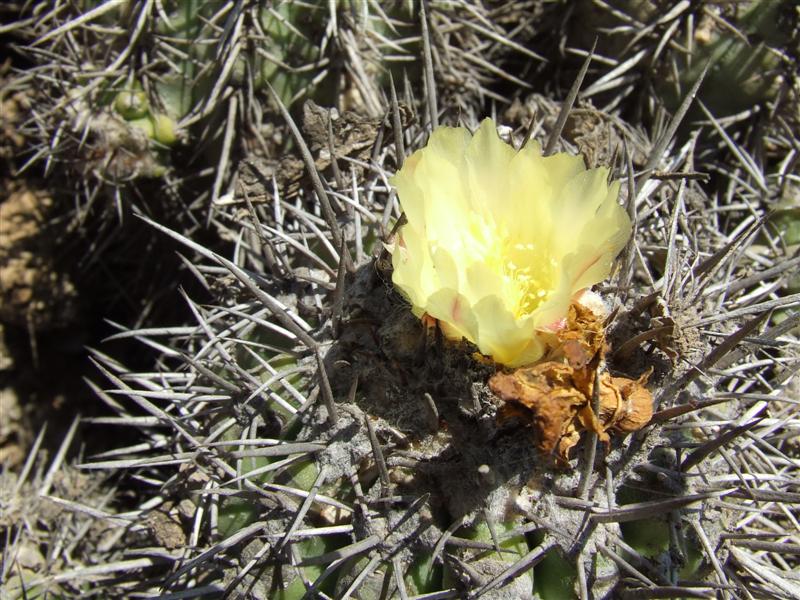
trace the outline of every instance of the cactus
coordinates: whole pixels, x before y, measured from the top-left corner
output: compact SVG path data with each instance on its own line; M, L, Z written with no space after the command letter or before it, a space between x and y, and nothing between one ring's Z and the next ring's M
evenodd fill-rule
M679 63L678 67L680 75L678 81L669 81L664 89L665 101L672 106L677 106L679 94L689 88L699 78L708 63L709 71L700 98L714 115L720 117L729 116L748 109L767 100L774 102L781 87L779 78L784 61L777 49L787 44L791 36L791 20L790 9L779 2L766 2L759 0L745 4L736 23L740 31L721 30L710 25L695 31L696 50L688 56L685 63Z
M229 182L229 162L234 151L225 140L225 132L236 126L250 133L236 142L265 144L260 100L269 81L288 99L310 92L315 71L305 68L321 59L316 43L325 21L317 15L328 11L301 2L285 2L274 8L257 4L233 11L223 2L110 3L87 1L63 9L44 3L27 9L39 18L19 21L17 33L38 65L31 74L38 84L37 107L30 120L30 136L48 144L30 157L31 161L45 160L48 171L58 164L89 175L86 187L108 182L115 188L142 177L164 179L174 169L179 178L211 166L218 168L214 201ZM170 146L191 146L192 152L177 157ZM72 45L70 39L81 37L82 45Z
M714 116L752 124L747 118L769 107L770 114L792 112L796 103L791 99L795 68L798 15L794 3L765 0L702 4L664 2L660 0L611 0L607 2L582 1L573 3L567 25L568 45L574 53L585 54L594 48L596 59L581 95L602 106L632 110L651 119L658 118L658 109L662 107L674 113L683 98L698 80L706 79L697 92L698 98ZM709 118L696 102L684 124ZM762 124L770 128L775 121L767 117ZM683 126L682 139L690 130L689 126Z
M641 593L681 596L710 594L717 586L789 594L793 558L779 542L792 534L776 531L774 543L760 541L764 532L754 510L774 502L778 511L791 511L791 481L772 471L765 456L786 456L786 468L796 469L788 436L798 417L795 405L782 403L773 384L768 389L757 384L767 368L788 384L796 358L785 335L797 323L797 294L773 300L758 298L747 273L768 285L785 277L787 268L765 269L738 250L753 244L753 230L733 231L730 242L696 217L710 201L699 184L645 179L633 184L637 191L638 233L613 285L604 291L620 307L609 329L613 352L608 357L609 369L636 376L645 367L654 367L651 390L656 398L656 416L642 432L612 443L608 453L588 451L594 442L586 438L566 469L558 469L536 451L528 435L497 423L497 401L485 383L496 367L473 358L471 348L445 342L420 324L390 287L385 254L373 245L371 257L364 251L367 239L386 236L399 214L383 181L401 159L394 158L394 135L384 135L385 152L374 171L365 171L354 189L272 188L247 195L270 199L253 207L257 219L230 215L231 228L242 228L235 262L153 222L154 227L205 257L197 273L212 289L212 280L223 275L240 287L240 294L211 309L189 302L199 326L179 332L163 331L164 372L117 374L112 362L97 355L113 386L155 416L149 448L133 449L114 466L139 468L156 446L162 448L165 424L176 450L155 450L170 490L190 490L195 538L200 545L177 561L166 584L162 578L151 583L164 593L190 589L202 583L229 592L251 590L255 597L523 597L534 593L545 599L591 590L598 596L633 597ZM532 100L552 128L558 107L540 97ZM770 321L771 310L784 306L790 312L789 324ZM754 360L764 343L786 358ZM656 160L680 172L683 158L670 156ZM659 146L648 142L637 149L651 161ZM633 131L615 129L629 143L643 144ZM119 335L152 339L160 334L131 331ZM221 581L215 557L226 557ZM319 176L310 154L306 158L310 174ZM283 258L270 264L267 246ZM305 149L312 144L299 135L294 142ZM755 300L740 304L743 294L756 294ZM413 130L393 133L416 140Z
M477 124L490 70L468 69L463 39L451 55L434 52L452 32L421 27L427 95L417 101L408 89L405 112L395 100L397 89L378 95L380 120L307 106L303 134L289 113L284 89L269 95L293 137L280 163L253 155L227 174L238 182L227 202L217 206L213 224L234 244L232 251L209 247L195 236L147 219L154 231L181 244L195 256L191 271L212 298L181 297L194 321L189 325L123 330L114 338L139 340L157 353L156 366L135 372L96 349L91 355L106 382L93 388L117 416L100 419L92 427L133 429L136 442L79 460L87 473L113 472L123 483L111 507L93 497L72 508L109 525L109 535L70 572L48 564L31 580L18 570L27 589L55 580L60 596L200 595L265 598L501 597L590 597L795 595L796 449L797 403L788 399L796 367L797 293L782 293L793 264L773 231L757 220L768 213L761 187L774 194L776 185L741 155L735 172L718 169L714 190L695 170L717 165L712 152L696 161L692 147L670 149L671 135L645 134L614 115L582 103L559 132L562 105L534 95L507 112L508 136L518 146L528 134L595 159L604 156L627 182L625 200L637 221L635 238L620 259L615 279L598 290L615 309L607 326L609 371L636 377L649 368L657 412L646 428L603 449L587 434L564 468L537 452L526 431L497 421L498 400L486 383L498 367L474 356L474 347L447 342L413 316L393 287L383 244L402 215L387 180L436 122ZM161 92L139 102L145 82L131 80L106 105L146 138L155 132ZM477 81L460 115L445 110L454 100L435 93ZM430 23L460 22L431 2ZM790 157L791 141L778 140L775 152ZM478 19L461 31L480 32L486 26ZM509 41L488 47L501 56ZM449 67L463 79L448 80ZM504 13L493 7L494 24Z
M289 0L270 2L143 2L84 0L63 5L46 2L5 3L2 9L9 22L2 31L20 69L4 79L4 95L21 89L23 102L5 107L3 152L13 176L57 182L52 191L57 252L71 255L64 261L81 265L79 287L114 287L85 295L116 307L129 304L132 314L104 314L126 323L153 316L154 297L169 290L142 271L128 273L131 264L141 264L142 249L158 246L131 217L141 212L186 234L203 226L216 230L214 215L236 189L236 163L244 156L275 161L291 148L269 91L271 86L285 105L296 111L306 98L381 118L390 72L403 95L421 78L420 2L401 0L385 3L347 1L326 3ZM508 56L525 56L523 43L531 28L512 20L514 10L502 7L479 9L435 1L428 7L431 26L445 32L432 38L432 63L439 71L436 83L454 91L453 107L485 98ZM125 270L124 282L105 276L96 281L97 263L112 271ZM213 230L208 243L215 247L223 243ZM483 57L466 59L480 45Z
M405 75L416 81L420 75L414 60L420 55L419 2L396 0L383 6L362 2L312 3L295 0L232 6L225 2L101 2L87 0L62 7L43 2L21 7L18 21L10 27L19 40L19 51L32 59L35 67L26 74L36 88L35 108L25 129L29 137L27 164L44 163L47 173L57 166L83 178L75 184L91 198L109 183L113 192L140 178L164 179L171 186L201 170L214 169L211 199L214 203L231 188L235 158L252 151L274 156L279 151L269 113L277 109L268 96L269 85L287 107L307 97L378 116L389 70L400 83ZM513 9L469 10L447 2L434 2L429 6L431 26L450 30L436 39L435 61L444 82L465 92L490 93L486 85L499 75L510 78L502 69L502 53L530 54L517 40L506 40L504 27L513 17ZM472 57L471 46L489 42L483 58ZM126 194L126 200L135 202L135 195Z

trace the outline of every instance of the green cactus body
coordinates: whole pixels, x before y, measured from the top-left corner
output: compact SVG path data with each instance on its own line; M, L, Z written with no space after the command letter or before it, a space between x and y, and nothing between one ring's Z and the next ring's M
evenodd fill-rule
M788 34L781 30L779 14L783 9L781 2L770 0L755 0L750 5L738 24L747 36L753 38L751 42L727 30L720 31L708 44L698 44L688 60L687 68L680 72L680 91L676 96L674 84L667 79L661 89L669 106L676 108L683 95L701 75L707 64L711 65L698 95L714 116L726 116L747 109L760 102L773 98L778 87L776 79L782 59L772 48L788 42Z
M30 585L30 582L34 582L39 578L35 572L27 569L23 569L14 577L7 584L0 586L0 594L4 599L13 600L61 600L62 597L58 594L58 589L56 586L38 585Z
M577 573L575 565L564 559L558 551L554 549L547 553L541 562L534 569L534 580L536 595L542 600L558 600L576 597L575 587L577 580Z
M695 535L689 533L688 528L673 528L667 519L680 520L681 516L679 512L674 514L656 518L647 518L619 523L624 541L642 555L651 559L658 559L669 556L671 561L673 556L679 556L681 561L676 570L678 576L687 579L696 575L702 563L703 551ZM652 489L639 485L635 486L624 486L618 491L617 498L621 506L631 503L652 500Z
M258 504L250 497L225 496L220 498L217 525L220 536L227 538L257 520L260 510ZM248 457L241 460L241 473L244 475L270 464L270 457ZM241 439L241 428L231 426L222 436L222 441L235 441ZM255 482L261 482L270 480L270 472L262 475L256 475L251 480Z
M800 245L800 206L796 207L780 208L773 212L769 220L769 224L780 237L783 243L789 246L796 246Z
M435 592L441 589L444 583L443 578L443 569L441 565L434 562L432 554L427 553L423 553L414 560L407 571L407 577L406 584L408 592L416 595Z
M273 591L275 600L301 600L307 597L307 590L303 578L307 581L313 583L322 575L326 565L320 564L312 564L307 566L297 567L283 566L284 581L289 580L288 584L282 587L278 585ZM295 543L297 555L304 559L309 559L321 556L337 548L337 541L329 536L321 536L305 539ZM333 580L327 580L317 589L328 594L333 592ZM302 578L292 573L296 568L300 573Z
M499 551L495 549L481 551L470 557L470 567L488 579L514 564L530 551L524 535L510 535L521 523L520 519L512 518L493 525L494 533L499 540L497 544ZM485 521L480 521L472 526L467 528L463 534L465 538L494 545L496 541L489 526ZM510 593L527 596L533 593L534 577L532 572L526 572L514 580ZM445 580L455 580L456 578L446 570Z

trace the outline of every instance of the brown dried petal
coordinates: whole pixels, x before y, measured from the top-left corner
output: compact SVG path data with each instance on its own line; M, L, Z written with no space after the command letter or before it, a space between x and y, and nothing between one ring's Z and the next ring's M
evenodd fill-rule
M591 405L588 402L576 413L583 430L591 431L597 434L600 440L605 443L609 443L609 437L606 432L606 428L602 422L597 418Z
M607 373L602 373L600 380L600 386L601 390L600 399L600 420L603 424L604 429L608 429L624 417L625 413L625 404L623 399L621 389L613 382L614 378Z
M585 396L576 389L571 380L572 368L561 363L547 362L531 367L521 368L511 373L497 373L489 381L490 389L506 403L501 407L499 417L501 421L518 418L526 425L534 429L539 450L549 454L559 447L558 453L560 457L566 459L566 453L577 441L579 433L574 422L577 409L586 402ZM564 444L573 439L575 440L564 449Z
M569 365L577 369L581 369L596 363L601 354L605 352L605 338L602 321L593 311L579 303L573 301L569 308L565 326L557 334L560 345L552 358L562 356L566 358Z
M629 433L641 429L651 420L653 412L653 401L651 393L646 389L645 385L652 371L650 370L636 380L620 377L612 377L612 384L620 390L624 407L624 411L621 417L609 426L620 432Z
M504 401L499 411L499 421L517 419L524 425L533 429L538 449L544 453L553 453L566 462L570 451L578 443L582 430L592 431L605 443L609 442L609 430L627 434L648 424L652 416L652 397L645 387L649 372L637 380L603 374L599 378L599 415L595 414L592 405L596 375L602 356L607 352L603 324L595 313L578 303L571 303L564 327L555 334L559 344L549 355L550 360L534 366L520 368L508 373L496 373L489 381L489 388Z
M580 432L574 425L574 420L566 432L559 441L557 447L556 456L565 463L569 460L569 452L580 441Z
M582 430L594 431L603 443L609 443L608 430L629 433L639 429L648 423L652 415L652 396L645 387L649 372L637 380L603 374L600 378L600 414L598 419L591 406L592 384L585 389L577 382L586 381L594 374L586 369L576 369L564 363L551 361L531 367L520 368L510 373L497 373L489 381L490 389L505 402L499 412L500 422L515 419L534 430L538 450L547 454L553 453L566 462L570 450L578 443Z

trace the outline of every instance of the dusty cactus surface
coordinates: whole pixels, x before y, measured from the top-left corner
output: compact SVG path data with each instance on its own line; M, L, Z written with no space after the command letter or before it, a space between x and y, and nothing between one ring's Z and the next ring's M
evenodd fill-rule
M798 428L798 150L797 8L788 3L549 2L140 2L10 3L2 42L16 56L3 72L2 175L6 192L0 205L0 321L11 343L1 344L0 595L11 598L496 598L798 598ZM504 367L467 339L453 339L447 324L417 310L392 279L408 206L391 179L441 125L475 130L491 116L501 139L516 151L529 142L582 158L587 168L608 167L633 231L606 278L576 300L550 331L546 353L532 365ZM43 409L21 375L52 387L60 344L92 366L86 381ZM98 320L77 336L61 326L79 311ZM39 330L67 331L43 352Z

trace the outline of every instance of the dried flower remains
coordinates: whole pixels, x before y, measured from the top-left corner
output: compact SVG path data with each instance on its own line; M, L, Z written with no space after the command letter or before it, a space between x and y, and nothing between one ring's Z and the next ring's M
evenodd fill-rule
M602 359L607 350L602 324L595 313L575 301L570 307L566 326L557 335L560 342L546 361L531 367L520 368L508 373L499 371L489 381L490 388L503 401L498 417L501 422L513 419L532 429L539 450L547 454L553 453L563 462L568 461L570 450L578 443L582 430L594 431L605 444L609 442L609 431L625 434L638 430L648 423L652 415L652 396L645 386L650 373L646 373L637 380L612 376L608 372L598 373ZM592 407L596 383L598 387L599 415Z

